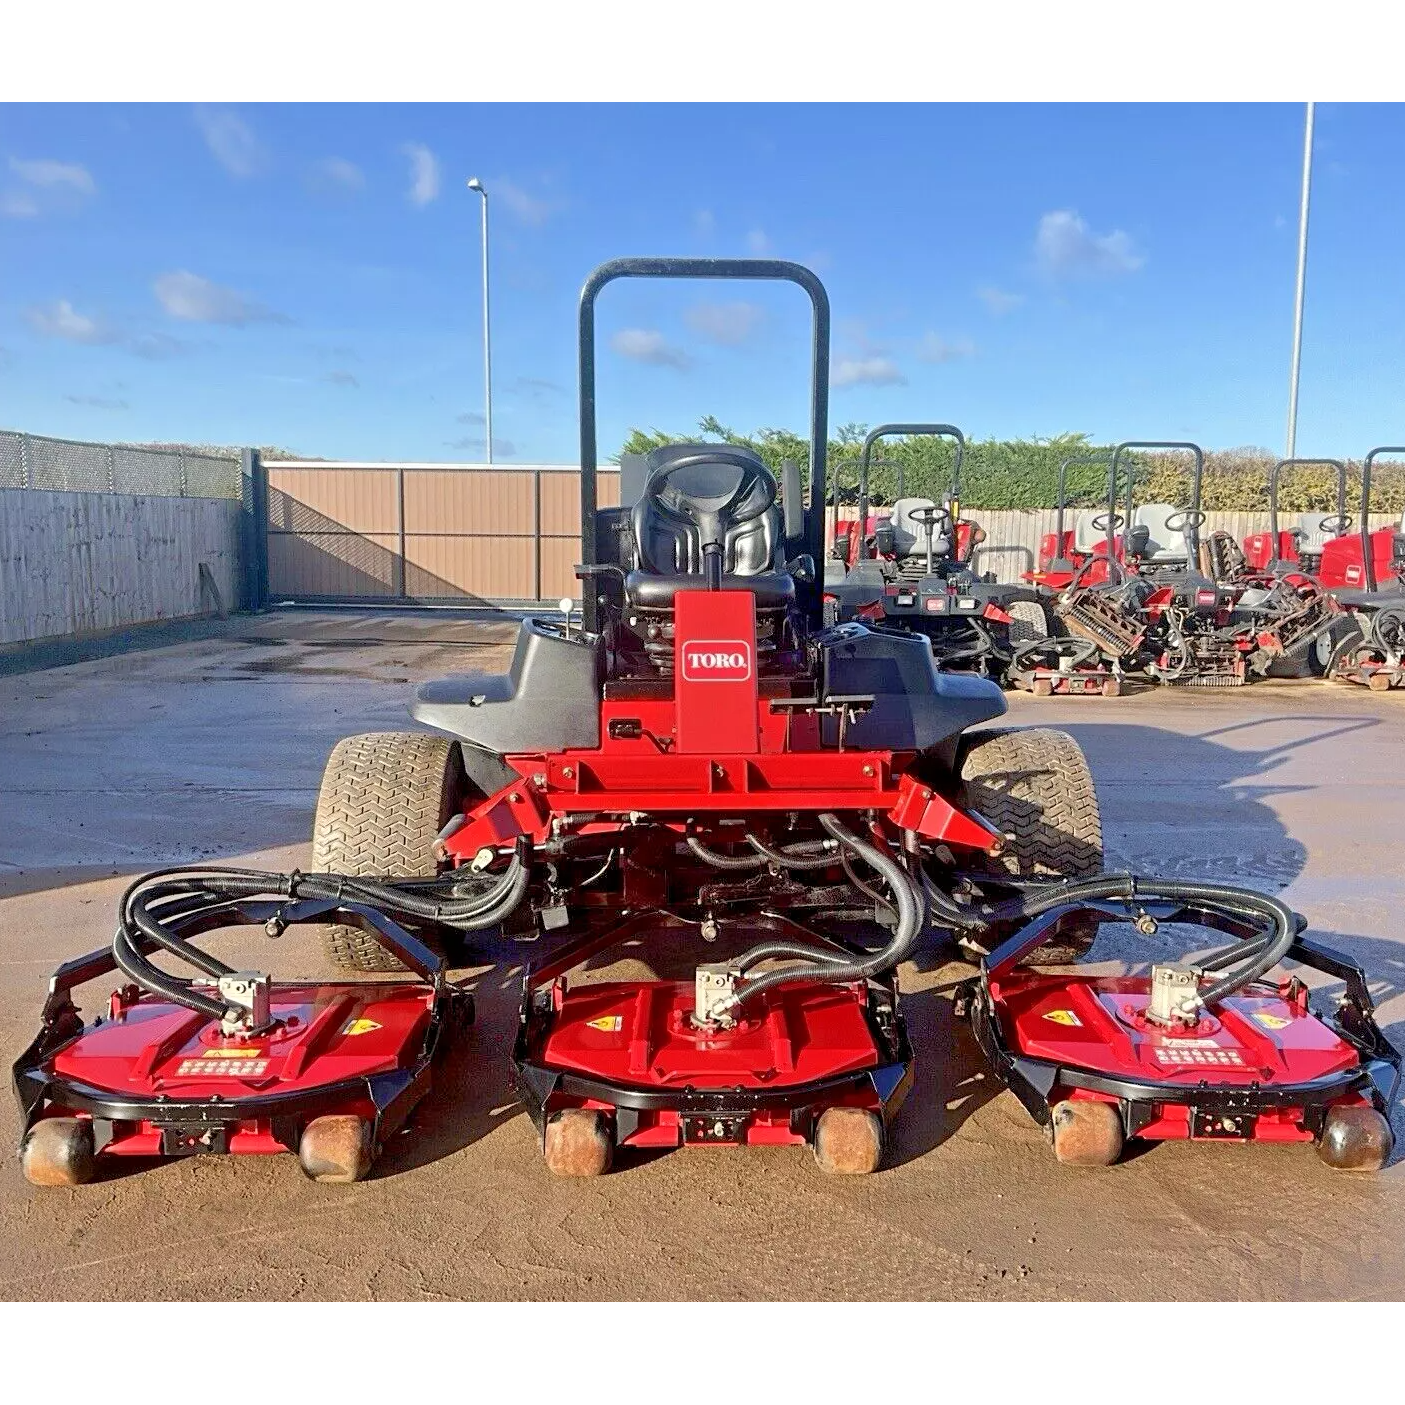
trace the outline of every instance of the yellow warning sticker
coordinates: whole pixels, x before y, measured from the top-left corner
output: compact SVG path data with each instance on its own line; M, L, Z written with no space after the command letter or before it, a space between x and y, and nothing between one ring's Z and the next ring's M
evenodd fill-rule
M1285 1028L1292 1022L1291 1018L1278 1015L1266 1010L1258 1010L1253 1012L1252 1018L1266 1028L1272 1030L1279 1030Z
M203 1059L256 1059L262 1056L262 1050L255 1048L212 1048L206 1050L199 1056Z
M1058 1024L1068 1027L1081 1027L1081 1021L1074 1011L1065 1009L1047 1011L1042 1018Z
M622 1016L618 1015L600 1017L587 1022L588 1027L604 1032L616 1033L622 1029Z
M352 1037L367 1034L382 1028L381 1024L373 1020L364 1017L349 1021L343 1028L341 1032L344 1036Z

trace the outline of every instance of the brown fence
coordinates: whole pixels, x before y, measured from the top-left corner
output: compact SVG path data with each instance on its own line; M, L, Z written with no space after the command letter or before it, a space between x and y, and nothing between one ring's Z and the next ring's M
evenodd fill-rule
M268 483L268 596L270 601L399 600L476 604L527 603L580 595L573 569L579 559L579 473L574 467L489 467L425 464L264 462ZM619 472L603 468L597 480L600 506L619 504Z

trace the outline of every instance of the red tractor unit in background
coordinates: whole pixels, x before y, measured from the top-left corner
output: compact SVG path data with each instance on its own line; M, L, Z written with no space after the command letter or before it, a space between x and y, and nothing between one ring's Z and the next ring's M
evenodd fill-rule
M1350 536L1341 536L1324 544L1318 576L1339 604L1350 613L1356 629L1339 641L1330 666L1331 676L1382 691L1405 685L1405 514L1399 523L1372 530L1370 526L1371 477L1373 464L1381 454L1405 455L1405 447L1379 446L1369 451L1363 461L1359 532Z
M1278 461L1270 471L1268 483L1269 531L1247 535L1242 544L1244 563L1249 571L1262 574L1282 574L1291 569L1310 577L1319 578L1324 543L1346 536L1352 524L1346 513L1347 470L1344 461L1333 459L1292 458ZM1323 465L1333 469L1336 481L1336 512L1325 514L1315 511L1301 514L1296 528L1281 528L1278 504L1280 479L1284 469Z
M832 580L825 586L838 620L858 619L918 634L928 641L940 669L974 672L1004 682L1019 640L1047 634L1047 619L1037 590L997 582L993 574L977 574L972 565L974 552L986 535L978 523L961 515L960 486L966 439L959 429L943 423L880 424L866 436L861 454L858 496L860 520L867 520L873 449L883 438L896 435L948 438L954 442L952 477L944 497L907 496L900 471L899 494L888 515L861 544L854 533L847 539L861 548L842 580Z

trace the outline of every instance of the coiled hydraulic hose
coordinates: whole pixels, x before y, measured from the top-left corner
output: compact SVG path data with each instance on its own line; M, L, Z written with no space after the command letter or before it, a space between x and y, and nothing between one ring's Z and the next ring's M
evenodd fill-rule
M827 953L806 950L807 964L784 968L747 980L733 996L733 1008L740 1008L771 988L803 980L832 985L865 979L896 966L910 954L922 933L925 914L925 898L913 879L897 861L849 831L832 812L818 815L819 823L834 840L875 869L891 891L897 916L894 934L886 946L866 957L831 959ZM777 950L778 943L762 943L739 957L736 964L744 970L771 955L789 955L793 952Z
M1126 873L1097 875L1035 892L1023 893L1003 903L979 906L973 910L990 925L1016 920L1030 920L1054 908L1084 900L1112 899L1133 902L1161 899L1181 903L1199 903L1232 916L1258 923L1268 929L1210 954L1198 963L1203 971L1212 972L1235 967L1198 992L1198 1001L1205 1006L1221 1000L1259 978L1286 956L1298 933L1298 918L1279 898L1249 890L1216 883L1140 877Z
M267 896L352 903L465 930L481 930L503 921L523 901L530 878L530 846L523 840L503 873L494 877L486 891L467 899L441 896L454 875L438 879L377 879L326 873L282 874L240 869L169 869L146 875L128 887L119 905L119 920L112 947L116 966L144 989L214 1019L231 1013L219 999L198 989L194 980L161 970L148 959L143 948L154 945L181 959L212 981L233 973L233 969L185 939L180 929L209 918L243 900Z

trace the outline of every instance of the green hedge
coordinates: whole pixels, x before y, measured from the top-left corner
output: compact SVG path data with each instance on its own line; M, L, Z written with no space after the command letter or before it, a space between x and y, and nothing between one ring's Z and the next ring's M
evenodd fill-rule
M1096 445L1084 434L1065 434L1052 439L969 441L962 470L962 501L970 506L989 509L1053 507L1056 503L1059 464L1072 456L1110 455L1112 446ZM953 448L949 441L926 438L883 439L876 448L870 486L889 502L897 495L899 462L907 495L944 496L950 482ZM1271 457L1207 451L1202 496L1204 510L1265 510ZM658 430L633 430L620 452L646 453L658 445L702 439L744 445L755 449L774 471L785 458L795 460L808 470L808 441L788 430L764 429L742 436L708 416L694 435L677 435ZM1192 469L1189 454L1137 455L1138 501L1188 502ZM1287 512L1335 510L1334 474L1325 466L1286 469L1280 485L1280 510ZM867 426L843 425L828 447L831 483L856 484L859 451ZM1405 507L1405 463L1378 461L1373 468L1372 511L1401 512ZM1081 507L1103 501L1106 493L1106 468L1085 464L1071 467L1068 475L1070 502ZM1355 516L1360 490L1360 462L1348 465L1348 512Z

